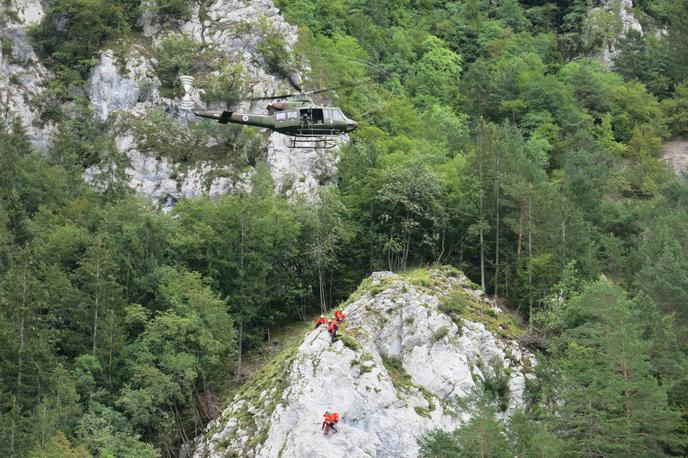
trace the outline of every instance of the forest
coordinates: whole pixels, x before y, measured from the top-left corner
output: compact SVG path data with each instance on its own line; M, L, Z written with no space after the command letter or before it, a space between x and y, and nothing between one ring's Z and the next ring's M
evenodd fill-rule
M593 1L497 0L275 0L286 20L299 26L299 43L292 54L276 36L260 49L274 74L287 75L309 62L309 79L328 87L367 82L340 90L332 99L361 126L342 150L336 187L322 187L316 200L290 199L276 193L268 168L258 162L251 190L220 197L183 200L166 213L129 189L121 167L102 169L93 187L83 181L84 168L115 151L107 125L94 119L85 101L67 90L87 77L96 51L113 40L137 33L138 0L53 0L42 23L33 32L35 45L57 76L45 114L63 122L48 153L35 151L18 121L0 125L0 452L8 457L171 457L208 422L207 398L225 395L228 381L242 374L242 356L287 323L305 320L342 302L370 272L446 263L462 270L502 306L518 313L529 333L521 340L541 355L537 382L529 387L529 409L505 423L497 420L494 405L476 399L473 420L452 433L434 431L421 440L423 456L685 456L688 448L688 183L661 160L663 142L688 135L688 0L638 0L633 11L647 33L627 33L611 69L595 58L622 26L614 13L588 14ZM159 0L160 14L183 19L194 3L188 0ZM170 65L171 78L186 69Z

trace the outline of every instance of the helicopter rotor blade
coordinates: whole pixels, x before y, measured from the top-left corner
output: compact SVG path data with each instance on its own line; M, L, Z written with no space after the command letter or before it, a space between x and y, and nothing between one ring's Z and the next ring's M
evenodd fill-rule
M261 96L253 97L245 99L244 100L254 101L259 100L269 100L287 98L297 96L303 94L301 93L293 93L289 94L284 94L272 96Z
M367 78L363 80L355 83L345 84L335 87L316 90L310 91L304 91L296 93L283 94L271 96L261 96L253 97L245 99L250 101L261 100L267 100L280 99L298 96L317 94L340 89L344 88L353 87L369 82L372 78Z
M343 84L339 86L328 88L304 92L305 95L317 94L326 92L345 88L354 87L370 82L371 78L366 78L362 80L354 83Z

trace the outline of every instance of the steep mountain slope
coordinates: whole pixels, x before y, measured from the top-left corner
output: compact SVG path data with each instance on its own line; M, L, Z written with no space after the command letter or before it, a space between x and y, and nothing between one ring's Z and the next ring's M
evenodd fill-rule
M241 140L237 141L237 135L229 126L194 127L200 120L178 109L178 99L162 93L160 76L156 69L157 60L146 47L151 45L157 50L167 41L192 39L204 52L189 57L196 60L189 67L206 67L203 71L191 72L201 81L217 80L216 85L230 85L220 75L235 70L242 76L231 83L239 87L238 99L294 91L284 76L276 76L260 50L267 41L278 43L279 52L287 60L297 42L297 28L286 23L270 0L246 2L239 0L218 0L195 5L190 18L180 23L163 21L152 11L147 11L140 20L144 37L140 40L144 45L134 44L114 56L111 50L106 51L93 69L89 84L91 104L102 121L115 110L125 115L115 118L116 143L119 151L127 156L130 166L127 172L132 186L141 193L166 204L173 203L180 198L207 194L214 197L248 187L253 170L248 166L252 161L237 161L235 157L257 155L263 157L271 171L277 190L286 193L309 193L335 176L339 151L308 149L293 151L289 147L287 138L279 134L261 136L256 129L249 129ZM181 164L172 157L166 157L159 146L152 149L145 147L147 129L154 135L167 126L149 122L162 109L178 126L172 125L179 133L171 143L172 149L185 150L192 149L196 159L188 164ZM231 103L231 107L219 96L216 101L211 95L211 108L240 110L266 114L266 101ZM125 73L120 75L117 62L126 62Z
M188 456L333 457L411 457L417 455L416 439L431 428L454 429L471 416L454 402L481 390L493 396L504 416L524 407L525 384L537 360L512 338L520 332L510 315L492 307L463 275L452 269L440 270L419 270L403 278L388 272L378 272L364 282L345 308L348 319L340 332L341 338L331 345L325 325L308 332L299 347L288 349L252 378L217 420L210 424L205 435L197 440ZM324 436L320 429L323 414L327 409L338 411L342 417L337 434Z
M123 165L130 186L163 206L169 206L181 198L207 195L214 197L249 187L254 165L264 159L273 176L277 190L288 195L313 193L320 185L333 182L339 159L338 147L328 150L309 148L293 151L283 135L205 123L178 108L179 88L172 90L178 76L161 70L160 53L167 43L183 43L195 51L187 55L179 54L176 47L169 57L180 61L201 85L213 85L217 92L206 97L212 109L229 108L266 114L266 101L239 102L240 99L292 92L283 68L279 73L266 56L266 46L279 58L290 62L289 72L298 67L293 51L297 38L297 28L287 24L271 1L218 0L194 3L189 16L183 19L163 17L152 2L143 2L136 29L107 44L94 59L89 78L77 84L69 83L62 102L50 100L50 90L56 79L35 53L29 29L43 20L50 4L37 0L22 0L0 4L0 96L3 120L9 125L19 120L38 149L47 152L65 121L55 113L63 111L69 116L74 104L72 99L86 99L102 129L113 141L118 156L114 159L101 151L101 162L88 169L84 177L89 182L112 163ZM227 86L236 85L232 100L227 101ZM224 78L235 71L236 77L232 82Z

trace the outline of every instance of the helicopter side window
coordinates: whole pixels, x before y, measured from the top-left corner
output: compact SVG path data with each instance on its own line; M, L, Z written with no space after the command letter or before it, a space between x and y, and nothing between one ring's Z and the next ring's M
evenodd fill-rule
M342 112L338 109L333 109L332 111L333 119L337 121L343 121L346 119L345 118Z
M282 121L287 119L287 117L286 113L276 113L275 117L277 121Z
M287 113L288 120L289 119L298 119L299 115L298 116L298 112L294 111L291 111Z

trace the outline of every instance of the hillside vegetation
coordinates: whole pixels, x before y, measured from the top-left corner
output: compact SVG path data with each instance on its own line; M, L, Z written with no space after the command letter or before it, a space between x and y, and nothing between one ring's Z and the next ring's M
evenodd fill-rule
M459 268L491 297L527 323L522 338L545 355L522 422L508 425L497 421L492 403L477 409L472 420L452 433L434 432L421 441L424 455L553 456L551 450L566 456L680 456L686 454L688 405L688 184L659 160L664 140L688 134L688 0L637 0L632 12L646 31L620 36L619 1L593 11L590 1L276 0L285 18L300 27L299 44L292 54L277 33L266 33L258 47L265 64L278 77L306 69L306 87L330 87L365 82L338 90L331 100L361 125L341 153L338 187L323 188L312 202L275 194L271 175L248 140L245 155L258 163L251 189L217 199L185 199L166 214L130 191L122 162L101 169L89 187L81 179L86 167L116 155L112 132L91 113L82 87L99 49L143 39L136 20L151 11L169 28L177 28L196 6L208 6L212 1L161 0L145 7L137 0L53 0L31 37L43 61L55 74L39 101L42 122L57 122L60 129L48 151L34 151L18 120L3 114L0 126L0 450L10 457L113 456L173 456L215 416L209 405L228 380L242 374L242 353L270 339L272 330L342 302L369 273L378 270L407 271L419 265L446 264ZM200 74L220 61L180 40L158 48L159 73L170 96L178 92L176 74L189 70ZM445 305L448 316L481 313L457 299ZM509 444L486 440L506 430L523 432L523 441ZM523 334L524 330L492 316L495 333ZM618 53L611 69L596 59L612 42ZM166 139L148 135L147 149L165 155ZM238 98L235 80L216 96ZM11 60L12 41L2 40L2 62ZM542 442L558 448L537 451Z

